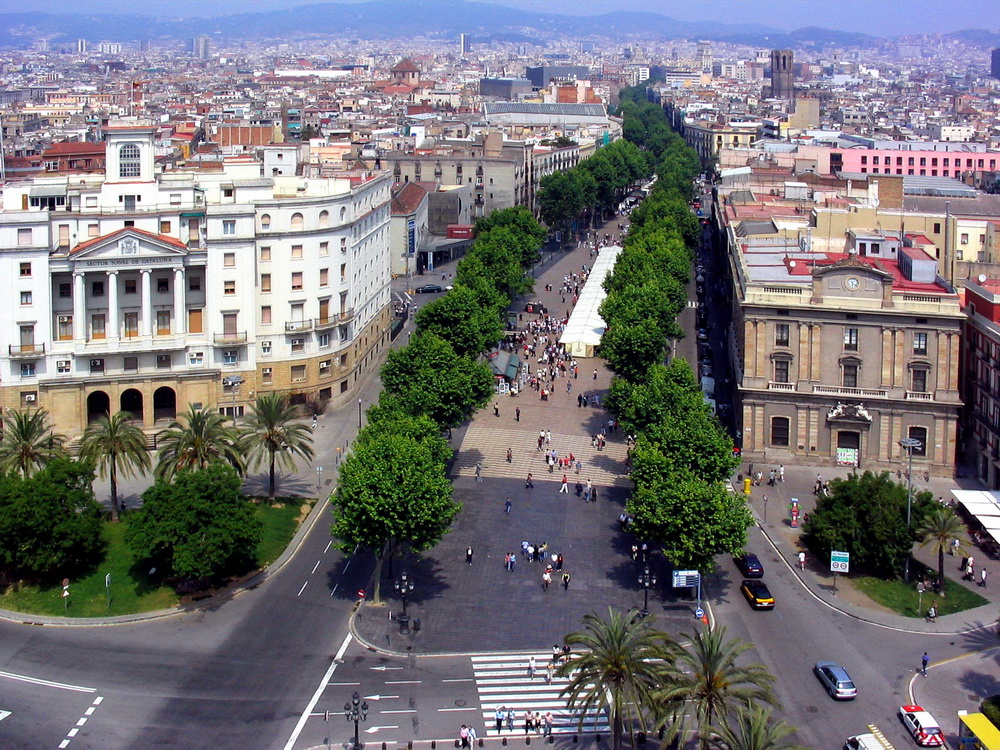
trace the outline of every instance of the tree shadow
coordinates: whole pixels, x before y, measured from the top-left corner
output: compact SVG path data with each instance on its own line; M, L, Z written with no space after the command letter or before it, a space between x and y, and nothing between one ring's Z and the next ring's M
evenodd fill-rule
M1000 646L1000 625L995 621L991 623L971 623L967 624L978 629L962 634L961 638L963 647L968 651L982 651ZM1000 650L994 656L1000 666Z
M300 497L316 495L316 482L311 482L297 474L283 474L278 472L275 479L275 496L289 497L294 496ZM266 497L269 492L269 479L268 472L266 469L260 472L246 475L241 490L244 495Z
M994 695L1000 694L1000 678L998 678L995 670L999 659L995 656L993 660L994 664L993 671L989 672L976 670L969 670L962 673L957 680L958 686L969 694L970 701L976 699L980 701Z

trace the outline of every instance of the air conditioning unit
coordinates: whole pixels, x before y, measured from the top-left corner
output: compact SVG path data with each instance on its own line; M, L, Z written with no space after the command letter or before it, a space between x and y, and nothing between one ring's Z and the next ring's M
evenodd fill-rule
M27 403L32 403L36 402L37 395L33 394L26 394L24 397L24 401Z
M98 368L103 367L103 359L90 359L90 368Z
M59 315L58 318L58 323L62 324L67 323L72 323L72 315Z

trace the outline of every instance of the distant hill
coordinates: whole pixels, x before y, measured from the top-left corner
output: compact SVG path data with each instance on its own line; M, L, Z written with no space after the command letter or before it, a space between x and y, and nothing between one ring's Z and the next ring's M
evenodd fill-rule
M946 38L953 39L964 43L970 46L985 49L991 49L1000 47L1000 32L995 32L982 29L969 29L945 34Z
M145 39L179 39L208 35L237 40L256 39L304 39L333 36L384 39L416 37L453 38L464 31L481 41L521 38L584 37L625 37L629 36L717 40L772 47L829 46L870 46L876 39L867 35L814 28L785 32L758 25L683 21L659 14L643 12L620 12L591 16L575 16L528 11L504 6L458 0L376 0L360 3L327 3L282 10L231 15L205 19L159 19L151 16L65 15L38 13L0 13L0 46L26 47L43 36L59 43L74 40L134 42Z

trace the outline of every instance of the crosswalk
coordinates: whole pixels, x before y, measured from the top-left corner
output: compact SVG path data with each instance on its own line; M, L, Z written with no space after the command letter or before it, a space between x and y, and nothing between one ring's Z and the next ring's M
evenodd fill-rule
M593 733L610 731L607 716L604 710L585 712L582 731L579 724L580 713L570 709L560 694L570 679L553 676L551 683L547 682L546 667L551 659L551 653L516 653L497 655L476 655L471 658L484 721L488 736L495 735L495 711L500 706L514 710L513 728L508 728L506 720L499 735L523 736L525 732L524 711L538 712L543 718L548 711L553 714L552 734ZM537 667L533 678L528 675L529 659L534 656Z

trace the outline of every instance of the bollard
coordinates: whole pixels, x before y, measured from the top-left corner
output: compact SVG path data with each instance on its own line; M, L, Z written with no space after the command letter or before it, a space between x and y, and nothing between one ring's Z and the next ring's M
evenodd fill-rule
M409 740L407 744L407 750L413 750L413 741L411 740Z
M530 745L531 743L531 738L530 736L526 736L525 739L525 743L526 745Z
M507 738L505 735L502 739L502 746L506 747L507 745Z
M387 750L387 744L384 740L382 743L382 750Z
M574 734L572 740L573 744L577 744L579 740L578 735Z
M431 743L431 750L436 750L436 740L432 740Z
M420 632L421 627L421 621L419 618L415 618L412 622L412 629L414 633Z
M478 745L481 749L484 745L484 739L482 738L478 738Z
M458 739L457 738L454 742L454 746L455 748L459 748L460 746L460 740Z

